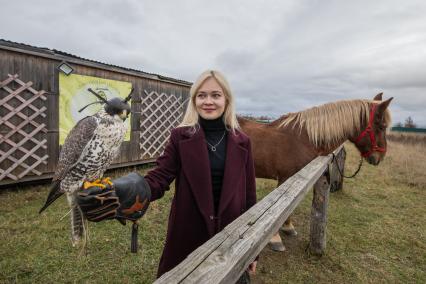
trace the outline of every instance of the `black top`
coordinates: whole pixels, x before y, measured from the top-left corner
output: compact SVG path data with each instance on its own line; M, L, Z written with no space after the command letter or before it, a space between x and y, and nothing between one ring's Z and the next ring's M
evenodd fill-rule
M217 214L221 193L224 173L226 157L227 133L223 120L223 116L213 120L207 120L199 117L199 122L201 127L204 131L206 139L206 145L208 149L211 173L211 176L215 214ZM212 151L212 146L215 146L216 151Z

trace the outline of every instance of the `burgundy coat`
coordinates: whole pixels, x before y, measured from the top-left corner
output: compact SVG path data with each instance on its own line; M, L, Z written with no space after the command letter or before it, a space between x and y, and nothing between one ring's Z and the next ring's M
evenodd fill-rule
M217 216L214 216L214 208L209 158L204 133L201 129L192 135L189 127L180 127L172 131L169 142L164 151L163 155L157 159L157 167L148 173L145 177L151 188L153 200L160 198L164 195L164 191L169 189L169 185L175 178L175 194L172 202L165 245L158 269L158 277L170 270L182 261L193 251L221 230L248 209L256 203L256 192L254 166L251 150L251 144L248 136L239 131L228 133L226 160L221 194Z

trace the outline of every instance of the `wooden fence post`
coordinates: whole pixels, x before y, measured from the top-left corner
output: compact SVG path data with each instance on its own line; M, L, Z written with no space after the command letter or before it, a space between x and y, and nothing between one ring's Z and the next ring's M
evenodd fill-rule
M342 174L344 173L346 157L346 151L344 147L343 147L341 151L338 153L337 158L338 156L337 163L338 164L340 171L341 169ZM339 182L337 188L337 190L342 190L343 188L343 181L344 177L341 175L340 174Z
M343 178L342 174L344 173L345 162L346 158L346 152L344 147L342 147L341 151L338 152L329 167L330 179L330 192L335 192L339 190L342 190L343 186Z
M310 236L310 243L309 247L311 253L317 255L321 255L324 253L326 246L326 232L327 212L329 193L330 184L328 180L329 178L329 174L327 170L318 180L315 184L314 188L312 206L311 213Z

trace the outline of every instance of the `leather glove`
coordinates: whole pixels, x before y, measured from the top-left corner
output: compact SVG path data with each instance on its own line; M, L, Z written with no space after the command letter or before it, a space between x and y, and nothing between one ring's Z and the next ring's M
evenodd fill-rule
M149 205L151 196L151 192L148 184L140 174L134 172L116 179L112 181L112 185L109 183L100 183L104 186L96 185L92 186L86 189L80 189L77 193L77 202L86 218L90 221L97 222L115 218L125 225L125 220L129 220L136 221L144 215Z
M149 205L151 197L151 193L150 188L144 177L137 173L133 172L125 176L116 179L111 182L101 182L88 187L87 189L80 189L77 193L77 202L83 214L89 221L98 222L111 219L116 219L125 226L127 220L133 221L132 236L132 243L131 248L132 252L136 252L137 248L137 233L138 227L137 222L145 213Z

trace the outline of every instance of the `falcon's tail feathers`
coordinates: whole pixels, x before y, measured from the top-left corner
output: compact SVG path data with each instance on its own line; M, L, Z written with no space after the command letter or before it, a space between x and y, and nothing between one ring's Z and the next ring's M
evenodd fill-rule
M76 247L80 244L81 241L83 241L83 248L85 245L86 241L86 237L85 232L86 228L85 219L82 214L81 210L78 206L74 204L72 208L71 217L71 238L72 244L75 248Z
M45 203L41 209L40 208L39 214L41 213L57 199L64 193L60 191L60 180L57 180L56 182L55 180L51 187L49 194Z

